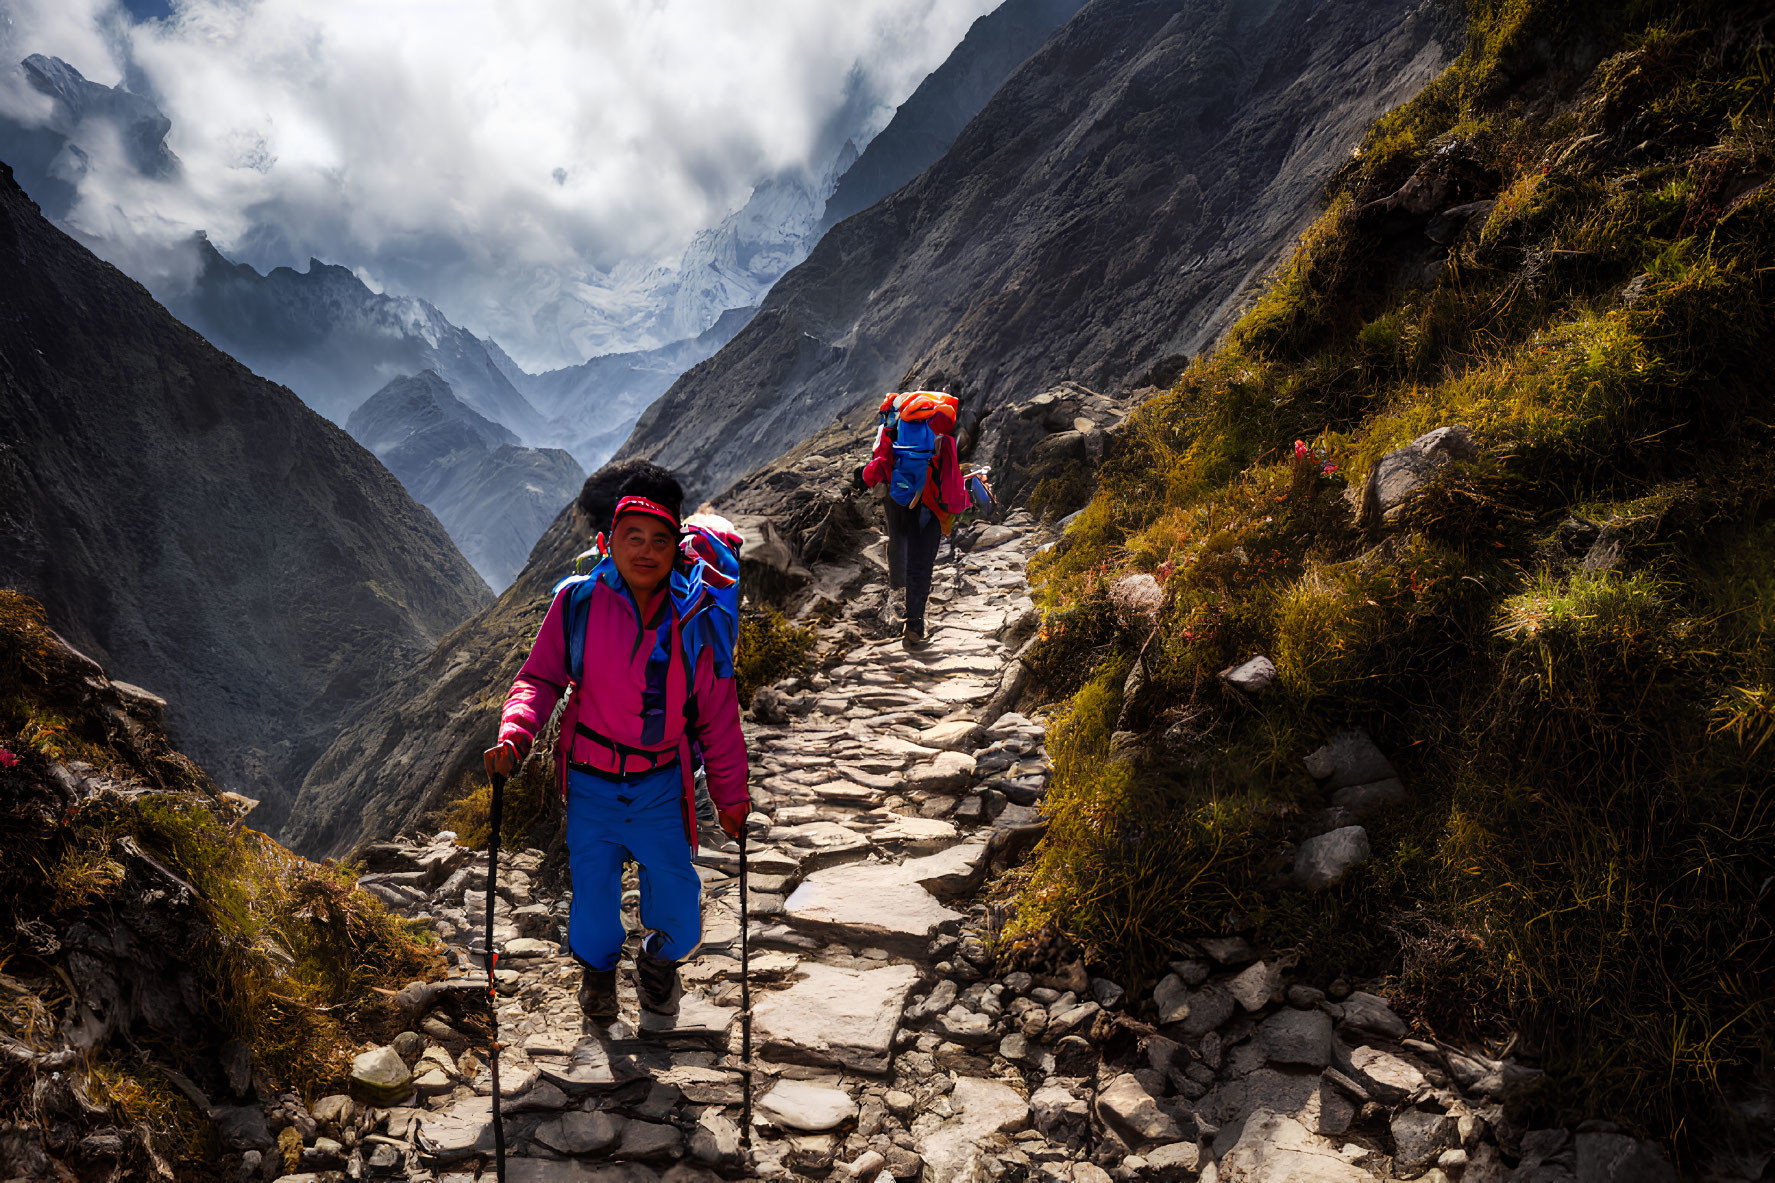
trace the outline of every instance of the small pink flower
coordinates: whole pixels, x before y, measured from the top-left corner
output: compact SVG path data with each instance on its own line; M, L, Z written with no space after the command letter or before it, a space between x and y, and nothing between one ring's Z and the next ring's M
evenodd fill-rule
M14 767L17 763L17 757L8 750L4 748L0 748L0 767Z
M1328 461L1323 465L1323 475L1329 476L1338 471L1338 466Z
M1297 439L1294 443L1294 451L1295 457L1299 460L1306 460L1311 454L1310 450L1305 442Z

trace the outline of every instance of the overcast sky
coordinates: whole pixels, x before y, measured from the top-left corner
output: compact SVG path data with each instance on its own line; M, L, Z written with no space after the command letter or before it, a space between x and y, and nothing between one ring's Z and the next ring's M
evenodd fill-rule
M153 248L203 230L226 252L259 266L304 265L310 255L354 267L380 284L429 298L459 323L486 334L493 326L520 362L559 361L511 325L510 308L623 261L675 260L689 237L743 202L754 180L785 168L821 164L822 137L847 101L860 102L878 126L997 0L483 0L472 2L270 0L0 0L0 110L19 120L42 116L47 104L22 84L14 63L32 52L63 58L92 80L148 94L173 122L168 144L184 165L178 177L155 181L136 175L122 160L95 159L68 224L127 270L153 270Z

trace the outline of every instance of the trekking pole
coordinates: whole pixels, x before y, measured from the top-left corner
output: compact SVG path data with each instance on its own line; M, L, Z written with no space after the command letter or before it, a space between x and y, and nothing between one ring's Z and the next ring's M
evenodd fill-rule
M742 820L738 836L740 859L740 907L742 1050L742 1071L745 1081L742 1105L742 1142L749 1150L750 1140L753 1078L751 1040L751 1017L749 987L749 905L747 839L746 826Z
M494 917L497 877L497 860L502 820L503 789L507 778L495 772L491 778L490 831L488 845L488 866L486 887L485 956L489 981L488 998L490 1029L490 1066L492 1097L492 1120L495 1144L496 1176L498 1183L505 1183L505 1144L500 1098L496 966L499 955L494 946Z

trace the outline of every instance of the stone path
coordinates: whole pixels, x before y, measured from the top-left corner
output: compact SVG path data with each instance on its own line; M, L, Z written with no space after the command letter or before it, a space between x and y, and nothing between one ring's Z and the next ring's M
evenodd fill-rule
M1325 989L1288 981L1288 962L1264 959L1239 936L1179 941L1170 973L1141 999L1073 964L1046 978L992 974L990 912L976 897L985 879L1035 844L1049 772L1042 723L1001 709L1023 676L1015 655L1036 622L1022 575L1024 559L1050 537L1019 513L982 534L957 565L940 564L927 650L902 647L883 582L864 580L822 636L832 658L821 673L760 692L748 721L755 803L749 861L756 1102L750 1152L741 1142L738 846L713 833L696 858L705 887L705 945L681 972L687 991L677 1023L640 1022L628 969L622 975L623 1018L606 1029L583 1022L574 999L581 972L561 947L568 901L536 894L541 852L515 852L502 868L494 917L501 944L501 1069L510 1180L696 1183L722 1178L977 1181L1201 1180L1205 1183L1356 1183L1392 1177L1450 1183L1668 1177L1668 1167L1640 1144L1610 1129L1514 1130L1499 1101L1530 1074L1514 1065L1415 1040L1382 998L1334 981ZM477 1026L486 984L468 950L483 924L483 862L442 834L429 845L378 844L361 884L407 914L426 918L451 947L459 976L403 991L413 1029L359 1059L353 1097L281 1098L268 1117L280 1140L262 1175L302 1183L365 1177L461 1183L491 1179L490 1079ZM1391 765L1361 736L1344 736L1308 760L1314 776L1382 798L1394 793ZM1326 825L1346 825L1372 803L1345 793ZM638 929L633 886L624 899L629 926Z
M1016 1063L997 1054L1006 987L984 981L986 907L971 901L994 855L1028 848L1041 831L1036 806L1048 782L1042 725L1017 714L978 720L1035 621L1021 567L1038 540L1028 515L1017 515L956 562L940 562L927 648L909 653L898 638L884 583L866 583L822 639L839 658L816 676L774 688L758 713L780 723L747 722L756 808L749 840L753 976L755 1126L749 1160L740 1139L737 845L708 834L696 860L705 885L705 944L681 972L687 991L677 1024L639 1021L629 974L622 975L623 1018L605 1031L583 1022L574 999L580 970L558 944L568 902L532 895L541 852L516 852L503 861L494 921L501 943L501 1074L512 1179L790 1178L824 1176L942 1180L965 1178L988 1160L1047 1145L1030 1127L1029 1087ZM404 1041L412 1073L401 1102L382 1109L341 1096L285 1118L303 1138L300 1167L461 1183L491 1175L490 1080L472 1018L486 980L466 953L483 924L484 863L444 837L428 847L378 847L362 884L405 913L430 919L464 967ZM632 890L625 902L630 927L639 927Z

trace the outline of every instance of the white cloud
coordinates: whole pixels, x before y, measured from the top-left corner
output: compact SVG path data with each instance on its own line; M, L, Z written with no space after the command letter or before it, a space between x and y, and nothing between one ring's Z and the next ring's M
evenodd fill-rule
M0 0L0 51L61 56L93 80L148 92L174 123L168 142L185 166L177 179L151 183L111 159L93 163L68 224L110 253L136 253L203 228L223 250L264 268L319 257L368 270L394 289L426 296L467 327L498 333L519 361L561 363L557 333L527 329L529 313L597 270L674 259L692 235L744 201L754 181L783 169L822 167L833 150L832 123L844 104L873 131L996 0L506 0L352 3L323 0L175 0L171 18L134 24L112 0ZM13 88L0 105L18 117L36 99Z

